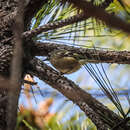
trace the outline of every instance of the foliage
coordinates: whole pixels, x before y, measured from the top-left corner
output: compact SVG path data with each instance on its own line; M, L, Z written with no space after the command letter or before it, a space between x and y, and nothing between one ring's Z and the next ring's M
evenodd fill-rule
M35 111L35 108L27 108L21 105L20 106L18 115L17 124L17 129L20 130L37 130L41 129L48 130L67 130L82 130L86 129L91 130L96 130L96 129L95 125L91 122L91 120L87 118L85 119L83 115L79 113L72 115L70 119L66 121L61 121L64 116L64 112L61 112L59 118L59 113L51 113L50 114L49 109L52 104L53 99L51 98L49 98L39 103L38 107ZM82 122L80 122L80 118L84 118L82 120Z
M97 46L104 49L111 49L122 50L126 49L129 50L130 48L129 41L130 43L130 36L122 32L110 28L100 21L93 18L89 18L89 19L66 26L62 28L56 29L42 33L36 39L41 41L56 42L60 44L65 44L73 46L88 47L88 48L97 47ZM77 83L92 94L98 93L99 89L95 84L93 79L86 74L81 77L80 73L84 74L84 70L90 71L96 78L99 85L101 89L106 92L105 94L110 98L112 102L115 102L115 107L113 107L113 104L107 100L103 101L104 99L102 95L100 101L104 103L118 113L120 111L121 116L125 116L128 111L129 114L129 104L123 101L127 96L129 100L129 75L130 77L129 70L129 65L105 65L105 70L108 76L108 80L107 77L100 79L104 73L102 70L102 65L98 65L99 71L95 73L95 69L96 69L95 65L87 64L85 70L82 69L78 72L71 76L72 75L66 76L73 80L77 81ZM95 126L92 123L88 118L84 120L84 116L80 112L76 114L70 115L70 119L66 121L62 122L61 120L67 115L68 111L64 112L63 109L65 105L61 109L62 116L59 118L60 113L58 112L53 114L49 112L49 108L44 108L51 116L52 117L47 121L42 122L40 125L34 120L39 116L36 114L37 110L31 106L33 106L31 98L35 96L37 97L36 93L31 90L31 86L24 85L24 93L31 107L29 109L25 107L21 108L23 112L19 112L18 122L17 127L19 129L28 129L32 130L37 129L47 129L58 130L62 129L73 130L75 129L80 130L88 129L92 130L96 130ZM44 24L50 23L55 21L59 21L78 13L82 12L67 3L63 4L59 1L55 0L49 0L39 11L34 18L32 22L32 29L36 28ZM114 13L123 19L129 22L130 21L129 8L129 3L123 1L119 1L115 0L114 2L110 4L106 11L110 13ZM48 86L43 89L42 85L39 85L42 92L45 93L45 89L48 90L50 94L48 97L52 97L55 99L60 98L56 94L55 90L49 89ZM123 90L127 91L119 98L120 94ZM112 84L112 91L108 88L111 87L109 80L111 80ZM33 96L27 91L31 91L35 94ZM104 85L106 81L108 82L109 85ZM97 5L103 3L99 0L99 4L98 2ZM45 120L46 116L43 116L43 120ZM110 91L109 95L106 91ZM60 95L64 101L66 100ZM87 69L88 65L91 68ZM111 95L115 92L116 91L115 95ZM43 101L47 103L47 100ZM117 98L118 93L119 91L119 95ZM102 94L101 92L98 94ZM43 96L47 97L47 95ZM124 104L126 105L119 105ZM98 73L98 75L95 74ZM72 107L68 109L71 109ZM114 79L114 84L113 82Z

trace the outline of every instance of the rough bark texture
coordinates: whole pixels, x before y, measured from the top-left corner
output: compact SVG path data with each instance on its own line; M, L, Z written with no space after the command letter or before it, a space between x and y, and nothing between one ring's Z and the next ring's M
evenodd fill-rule
M11 64L11 69L10 84L9 82L10 87L8 93L8 98L7 115L7 130L14 130L16 125L17 117L17 110L19 97L21 89L21 85L22 69L23 51L23 40L21 36L24 30L24 16L25 2L27 1L23 0L22 1L18 1L17 5L18 5L16 9L16 14L14 22L12 32L13 30L14 38L14 50L12 59Z
M112 122L108 122L110 123L109 126L110 127L114 126L115 124L123 120L117 115L95 99L89 94L81 89L81 88L68 79L61 75L53 69L45 64L41 61L35 58L30 63L30 69L29 73L30 73L38 77L42 80L44 81L59 91L65 96L75 103L85 112L87 116L89 116L92 121L96 124L96 126L100 127L102 123L106 123L106 120L104 120L100 117L102 117L102 113L105 117L109 117L109 120L110 118ZM98 114L100 118L100 120L96 120L98 119L94 117L96 116L90 112L95 111L97 115ZM87 110L88 106L93 110L91 111L89 111ZM101 119L101 123L100 121Z
M117 51L98 49L94 48L96 49L81 48L72 46L63 45L54 43L47 42L49 43L45 42L38 42L36 43L35 44L33 48L32 46L32 49L33 55L38 56L48 56L51 51L56 50L60 50L64 49L70 51L74 53L76 53L82 56L82 58L87 59L88 62L91 63L109 63L126 64L130 64L130 51Z
M29 26L31 22L32 17L34 17L37 12L47 0L31 0L29 4L26 6L25 10L24 25L24 29L25 33L23 33L24 41L24 49L23 66L22 70L23 74L27 72L30 72L56 89L79 106L86 114L96 125L98 129L102 130L106 130L108 127L112 128L115 124L122 121L122 118L110 110L95 99L92 96L81 89L71 81L66 78L62 76L57 72L49 67L39 60L32 57L41 55L42 56L46 56L50 54L48 53L56 49L67 49L73 52L76 52L87 58L89 62L104 62L111 63L115 62L120 63L125 63L130 64L130 52L120 52L100 50L95 51L95 49L79 49L73 47L69 47L62 45L56 45L58 44L53 45L49 43L44 44L40 43L35 44L32 40L32 36L38 35L42 31L46 31L54 28L58 28L72 23L86 19L88 16L84 18L82 15L78 17L78 19L68 19L71 21L64 21L46 25L42 27L40 31L37 29L33 31L29 31ZM10 64L12 59L14 44L13 40L12 25L14 22L14 18L16 14L16 3L12 0L0 0L0 56L0 73L4 78L7 82L10 75ZM7 110L8 90L9 86L3 84L4 87L0 86L0 130L6 129L8 119L6 117ZM107 117L109 117L112 121L108 123L102 118L101 114L103 114ZM101 8L105 8L108 6L104 5L105 6ZM111 1L106 4L109 5ZM128 29L125 31L127 32L130 30ZM83 11L84 9L86 7L83 7ZM91 11L91 9L88 10ZM72 95L73 92L73 97Z
M0 0L0 30L1 28L0 35L0 74L5 77L4 78L8 79L10 74L10 64L12 59L14 44L12 41L13 39L12 26L14 22L14 18L16 14L16 12L15 10L17 6L16 7L16 2L8 0ZM9 99L4 97L7 97L8 93L9 83L8 86L6 86L4 85L0 87L0 107L0 130L6 129L7 125L7 121L11 119L7 119L6 114L7 116L7 109L8 103L7 105L8 100ZM32 18L42 6L46 1L44 0L40 0L34 1L36 0L31 0L30 4L26 7L26 11L24 12L28 15L25 16L25 24L26 22L24 29L26 31L28 29L30 21ZM25 60L23 64L24 64L29 60ZM26 53L25 51L24 58L25 58ZM32 7L34 7L33 9L32 11ZM24 72L24 68L23 66L23 70ZM30 41L31 43L31 40ZM26 46L25 47L26 49Z
M49 23L33 30L27 31L23 33L23 37L26 38L27 38L31 37L36 36L41 33L43 32L47 32L46 31L55 29L63 27L74 23L82 21L89 18L89 16L84 14L85 13L80 13L82 14L78 14L68 18L69 19L63 19L65 20L58 21L51 23Z

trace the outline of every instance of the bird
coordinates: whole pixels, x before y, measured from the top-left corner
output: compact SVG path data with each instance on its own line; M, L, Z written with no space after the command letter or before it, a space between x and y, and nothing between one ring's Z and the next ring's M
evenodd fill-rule
M53 67L54 67L60 72L63 74L71 74L75 72L81 68L81 66L87 62L86 59L82 58L82 56L80 56L80 55L76 53L72 53L71 51L65 50L61 49L63 50L56 50L52 51L50 55L49 60Z

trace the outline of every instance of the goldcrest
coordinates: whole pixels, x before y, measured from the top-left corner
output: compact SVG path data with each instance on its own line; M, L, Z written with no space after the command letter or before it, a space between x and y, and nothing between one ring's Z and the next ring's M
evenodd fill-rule
M81 61L80 57L81 56L76 53L73 53L69 51L65 50L56 50L52 52L49 59L51 64L59 71L64 74L70 74L74 72L75 72L80 69L82 65L86 63L86 62L85 58L84 60L82 59Z

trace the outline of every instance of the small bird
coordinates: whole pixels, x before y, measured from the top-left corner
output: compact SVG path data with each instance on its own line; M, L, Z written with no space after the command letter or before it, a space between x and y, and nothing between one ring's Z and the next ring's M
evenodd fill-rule
M72 53L71 51L65 50L53 50L55 51L51 52L49 60L50 60L50 62L57 70L63 74L70 74L74 72L75 72L81 68L81 66L87 62L84 58L83 60L80 55L76 53Z

